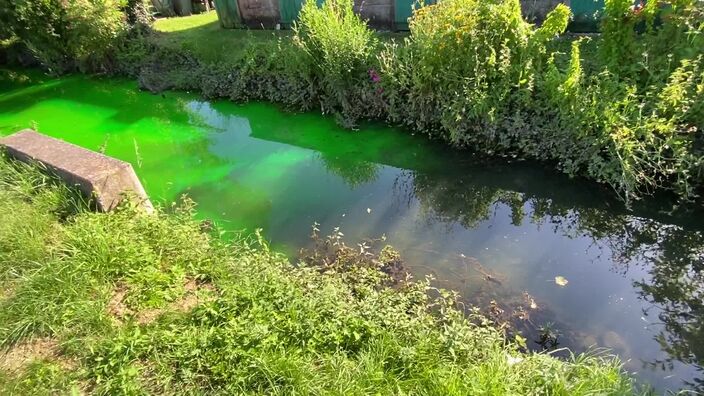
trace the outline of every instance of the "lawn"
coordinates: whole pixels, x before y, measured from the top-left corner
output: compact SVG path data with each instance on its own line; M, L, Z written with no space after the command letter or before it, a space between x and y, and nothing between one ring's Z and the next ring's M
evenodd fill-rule
M274 43L279 39L287 39L293 36L292 30L265 30L244 28L240 29L223 29L219 26L216 11L209 12L185 17L161 18L156 20L153 27L155 31L152 37L156 43L171 49L183 49L205 62L216 63L220 62L229 63L235 63L241 59L242 52L249 46L264 45ZM407 36L407 32L375 32L381 41L400 41Z
M155 33L152 38L159 44L174 49L183 49L208 62L235 62L240 59L242 51L250 45L274 42L280 37L291 37L291 31L273 30L239 29L222 29L218 23L216 11L212 11L187 17L163 18L157 20L154 24Z

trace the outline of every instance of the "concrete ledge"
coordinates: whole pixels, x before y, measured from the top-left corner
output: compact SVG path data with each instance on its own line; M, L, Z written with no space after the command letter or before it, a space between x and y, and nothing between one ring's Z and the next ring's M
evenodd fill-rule
M0 139L0 146L4 147L9 156L24 162L39 162L55 173L66 183L78 187L87 196L94 198L100 211L108 211L114 209L127 194L132 194L141 200L141 205L149 212L153 212L153 207L135 172L130 164L72 144L40 134L30 129L25 129L14 134Z

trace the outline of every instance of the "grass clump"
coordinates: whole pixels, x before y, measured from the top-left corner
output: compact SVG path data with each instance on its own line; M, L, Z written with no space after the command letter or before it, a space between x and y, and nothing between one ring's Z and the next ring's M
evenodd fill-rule
M389 247L376 256L354 254L338 237L320 241L326 252L310 254L296 266L274 251L257 235L226 240L204 232L200 223L192 219L192 205L174 207L150 216L128 205L108 214L90 212L65 189L40 172L4 159L0 160L0 210L5 220L0 236L0 263L3 267L0 302L0 340L4 363L0 367L0 393L93 393L350 394L627 394L635 392L633 381L623 374L617 360L606 355L580 355L563 362L546 354L524 353L475 311L465 315L456 308L454 294L431 288L427 282L396 283L382 270L399 259ZM20 220L35 216L35 235L25 235Z
M294 43L307 54L308 62L312 69L315 83L319 87L321 108L323 112L337 114L342 122L359 119L371 115L367 112L374 109L364 108L360 103L369 103L364 96L369 91L370 77L375 71L370 68L378 42L377 37L353 11L353 0L329 0L319 6L314 1L306 1L294 26Z

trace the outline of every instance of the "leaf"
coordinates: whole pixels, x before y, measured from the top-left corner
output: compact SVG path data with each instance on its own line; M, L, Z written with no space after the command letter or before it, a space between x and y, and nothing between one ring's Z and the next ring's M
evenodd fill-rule
M555 283L559 286L563 287L567 285L569 282L567 279L562 276L556 276L555 279Z

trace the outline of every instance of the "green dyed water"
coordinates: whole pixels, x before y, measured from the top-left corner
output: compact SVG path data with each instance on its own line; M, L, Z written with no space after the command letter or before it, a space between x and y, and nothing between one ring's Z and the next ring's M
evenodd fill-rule
M355 133L338 128L332 120L313 114L289 114L269 105L203 101L184 93L150 94L139 92L133 82L75 77L51 79L0 70L0 136L31 126L49 135L131 162L153 200L168 203L186 194L197 202L199 216L215 220L227 230L263 228L266 236L280 249L292 254L309 243L310 226L317 221L323 234L340 226L348 243L383 236L402 253L410 271L417 277L432 274L441 286L458 290L466 300L485 309L498 320L509 320L527 336L533 349L568 346L579 352L593 346L610 348L626 360L626 369L660 389L704 388L702 366L704 355L704 226L698 213L665 214L653 199L629 212L602 187L565 177L530 163L483 159L443 147L393 129L370 125ZM555 277L562 277L569 282L561 287Z

